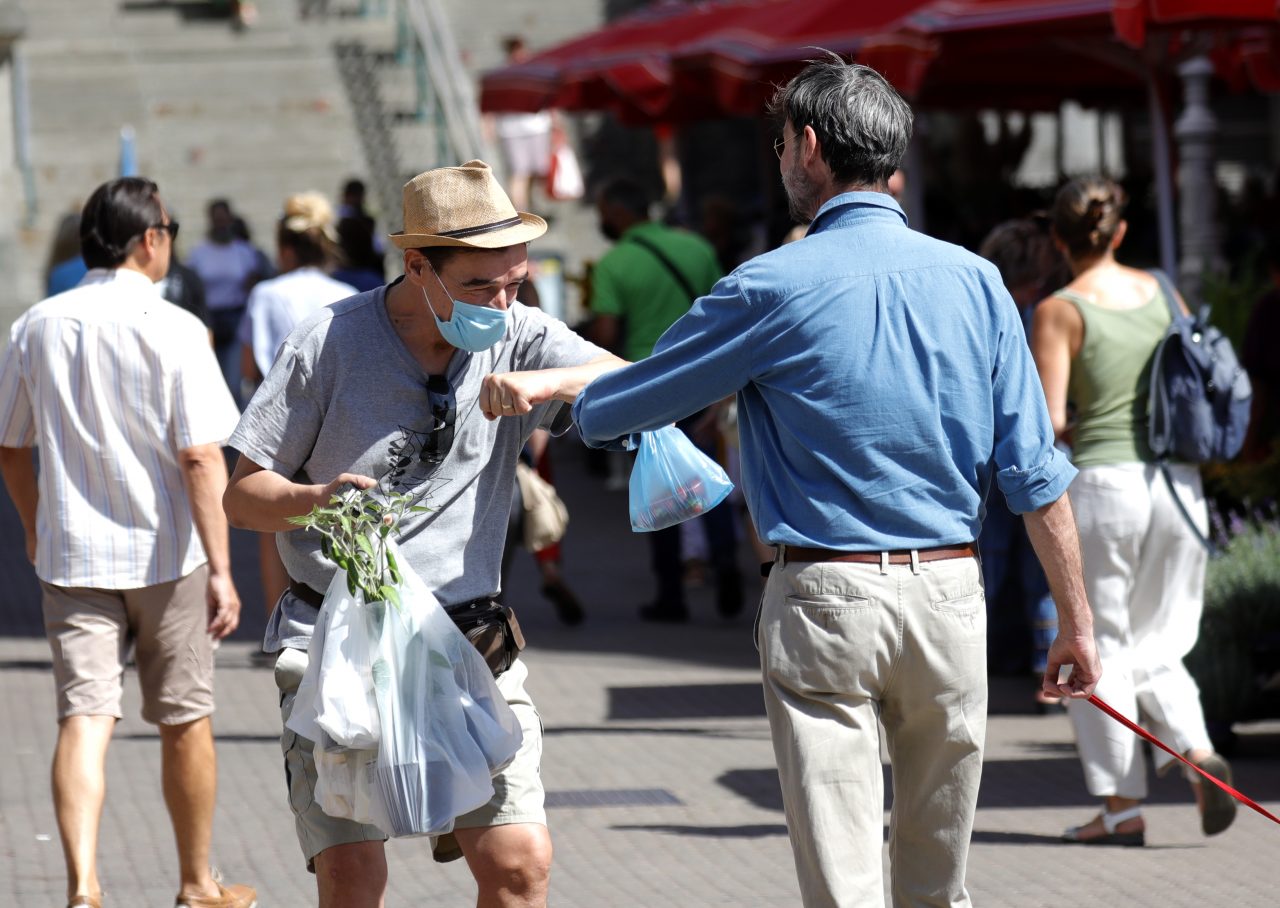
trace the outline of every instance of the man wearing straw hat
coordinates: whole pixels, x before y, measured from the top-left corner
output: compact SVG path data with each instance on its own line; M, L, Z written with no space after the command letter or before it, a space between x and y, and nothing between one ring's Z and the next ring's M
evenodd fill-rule
M588 381L624 362L578 337L559 321L515 301L527 273L527 243L546 232L542 218L515 210L486 163L476 161L422 173L403 187L404 231L390 237L403 252L404 278L322 309L291 332L229 443L242 453L223 502L233 525L274 533L292 582L269 620L264 649L280 653L276 671L283 716L289 716L319 604L335 569L321 554L318 536L297 531L287 518L307 513L344 485L423 494L430 511L407 516L399 528L402 551L446 609L496 595L517 457L529 434L540 425L555 431L568 427L567 406ZM546 900L551 850L539 773L541 730L537 713L523 686L527 671L517 658L497 683L520 720L525 740L513 764L494 778L495 796L486 806L457 819L454 833L433 843L438 862L465 856L479 887L479 905L540 907ZM318 883L320 906L381 906L388 876L380 829L325 815L314 800L313 744L286 729L282 738L289 792L302 852Z

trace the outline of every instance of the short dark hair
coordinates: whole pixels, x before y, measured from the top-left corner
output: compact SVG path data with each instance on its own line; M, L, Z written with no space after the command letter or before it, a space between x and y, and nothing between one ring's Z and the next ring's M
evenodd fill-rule
M364 196L366 192L366 186L364 182L357 178L352 178L345 182L342 190L343 196L354 195Z
M438 273L450 260L463 251L460 247L431 246L429 247L421 247L417 249L430 264L433 270Z
M147 179L132 177L122 177L100 185L89 198L82 211L79 230L82 257L89 268L116 268L125 262L137 239L149 229L162 223L163 210L159 200L157 184Z
M912 133L912 110L895 89L876 71L863 65L845 63L839 55L828 51L825 59L810 61L807 67L776 92L767 109L781 128L788 120L798 132L810 125L817 137L821 154L838 184L882 187L904 159Z
M210 216L217 209L224 209L229 215L233 212L229 201L224 198L215 198L210 201L207 206L207 212Z
M652 202L651 194L637 181L627 176L616 176L606 181L598 191L598 199L607 204L616 204L642 219L648 219Z

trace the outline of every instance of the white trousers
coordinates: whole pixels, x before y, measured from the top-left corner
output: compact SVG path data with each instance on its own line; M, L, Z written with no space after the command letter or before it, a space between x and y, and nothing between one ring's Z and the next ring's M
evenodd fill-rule
M965 872L980 779L987 711L986 610L978 561L970 557L901 565L841 563L776 563L764 590L757 634L764 677L764 693L804 908L885 908L882 862L884 789L880 734L882 722L892 766L893 802L889 836L892 903L895 908L969 908Z
M1211 748L1196 684L1182 662L1197 640L1202 609L1207 554L1181 515L1159 468L1148 463L1083 467L1069 489L1080 534L1086 592L1093 612L1095 636L1103 673L1095 694L1181 753L1194 748ZM1147 778L1140 738L1084 700L1067 701L1090 794L1140 799L1147 796ZM1177 494L1203 534L1208 532L1207 513L1197 466L1175 465L1170 467ZM1156 770L1161 771L1173 760L1167 753L1155 750Z

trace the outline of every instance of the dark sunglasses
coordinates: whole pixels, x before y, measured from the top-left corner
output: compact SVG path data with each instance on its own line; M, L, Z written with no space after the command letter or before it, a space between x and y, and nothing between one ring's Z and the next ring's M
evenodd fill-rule
M157 223L149 226L150 228L159 229L163 229L168 233L171 240L175 240L178 234L179 228L179 223L175 220L171 220L166 223Z
M452 388L443 376L430 376L426 387L432 422L432 427L425 440L419 453L419 462L434 465L441 463L450 451L455 437L455 425L457 418L457 410Z

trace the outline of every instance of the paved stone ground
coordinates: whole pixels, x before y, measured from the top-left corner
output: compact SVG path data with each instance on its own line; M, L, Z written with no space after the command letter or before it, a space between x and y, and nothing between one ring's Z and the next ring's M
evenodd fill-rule
M681 628L654 628L635 621L634 609L651 591L645 543L627 530L624 492L610 492L581 471L581 449L563 442L556 448L561 487L574 515L566 550L568 576L586 600L590 618L581 628L562 629L537 594L531 559L518 555L510 591L530 639L531 687L548 730L544 766L556 852L552 904L559 906L796 906L799 902L754 663L749 615L727 622L715 618L708 590L693 591L694 622ZM1059 830L1092 815L1066 718L1031 713L1029 685L1020 679L994 678L988 754L969 875L974 903L982 908L1026 908L1070 905L1268 908L1276 904L1280 830L1247 810L1227 834L1202 839L1186 784L1178 779L1155 780L1147 813L1150 844L1144 849L1081 849L1056 844ZM261 621L249 537L237 537L237 565L246 597L245 629L219 652L217 733L221 784L215 834L215 861L231 879L254 883L266 908L311 905L314 885L301 864L284 795L272 675L249 659ZM0 626L8 636L0 639L0 734L7 743L8 767L0 776L0 905L61 905L64 875L46 780L55 732L47 647L38 635L38 607L20 559L8 500L1 502ZM158 784L158 739L137 717L136 684L129 678L129 699L109 756L109 786L100 855L110 905L171 905L175 861ZM473 902L473 886L463 865L433 866L422 841L402 840L390 844L391 882L388 905L465 906ZM1238 785L1276 811L1280 804L1280 724L1244 726L1235 765Z

